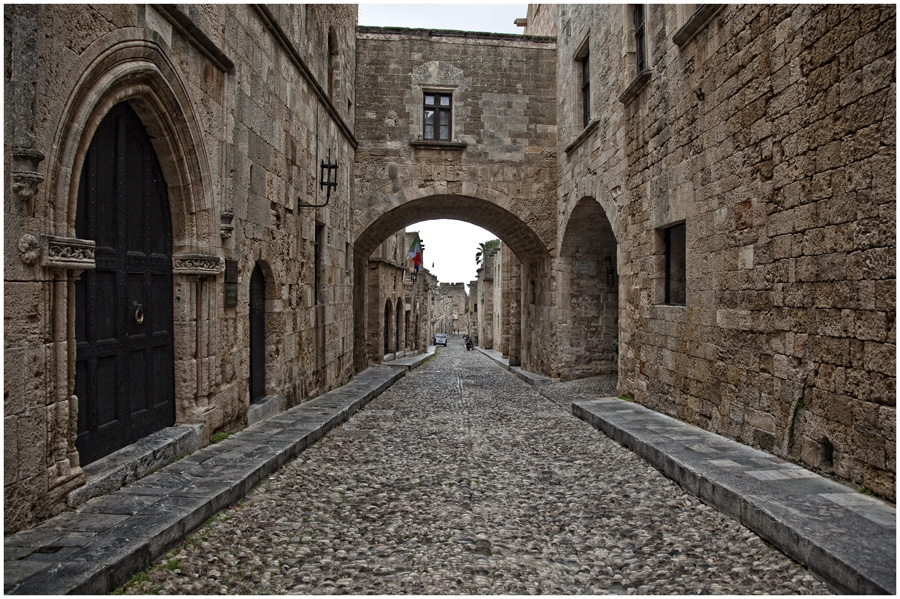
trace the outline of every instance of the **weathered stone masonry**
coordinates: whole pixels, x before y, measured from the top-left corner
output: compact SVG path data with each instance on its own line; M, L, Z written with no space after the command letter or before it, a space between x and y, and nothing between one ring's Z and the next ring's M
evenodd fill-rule
M645 405L893 498L895 486L895 31L894 6L726 5L698 30L681 7L648 4L645 17L649 80L635 89L634 38L629 36L630 7L619 5L557 5L559 85L560 211L573 216L586 196L601 204L617 240L619 288L619 389ZM684 306L665 305L663 230L681 221L687 226L687 298ZM590 50L592 124L585 132L580 123L576 57L586 42Z
M520 328L523 367L538 371L550 370L554 348L543 328L553 310L550 291L551 253L555 245L556 147L554 53L553 39L478 33L359 27L357 43L357 101L356 134L360 142L357 155L354 207L354 244L358 261L368 256L376 244L393 231L419 221L440 218L464 220L491 230L515 252L539 289L523 320L529 324ZM453 93L453 138L448 142L423 141L423 91L443 91ZM366 298L355 298L358 314ZM365 361L357 342L357 364ZM363 338L359 322L357 340Z
M172 378L174 423L198 428L200 440L247 425L252 401L249 374L262 357L263 399L282 409L331 389L391 351L421 350L434 332L430 305L437 283L426 271L412 287L402 281L405 225L434 218L456 218L487 228L504 242L492 268L490 343L526 370L564 379L618 371L619 391L644 405L895 499L896 8L891 5L646 5L644 14L646 65L638 70L633 5L534 5L525 36L361 27L353 5L41 5L5 5L4 245L4 529L17 531L64 509L68 493L84 485L76 375L76 323L82 323L75 282L96 267L96 241L75 235L82 164L98 126L113 107L126 101L145 129L165 182L172 223ZM422 95L426 92L453 93L453 137L444 143L422 140ZM320 186L324 161L337 164L335 189ZM369 261L380 245L386 268L367 281ZM262 293L251 301L250 278L262 271ZM265 323L261 355L256 346L260 313ZM686 293L667 300L667 284Z
M112 5L18 5L4 8L6 38L5 201L5 531L16 530L62 509L68 492L84 483L76 442L78 399L73 395L75 346L74 282L82 271L93 268L93 241L74 238L78 182L85 151L100 120L116 103L129 102L150 135L167 184L173 231L173 316L175 423L200 426L202 444L216 431L244 426L248 412L248 280L257 265L265 275L265 392L284 408L347 381L352 373L351 278L349 272L350 188L353 160L355 10L354 6ZM329 152L339 166L338 185L327 208L301 208L298 203L323 203L318 168ZM225 306L224 268L231 259L237 264L237 305Z

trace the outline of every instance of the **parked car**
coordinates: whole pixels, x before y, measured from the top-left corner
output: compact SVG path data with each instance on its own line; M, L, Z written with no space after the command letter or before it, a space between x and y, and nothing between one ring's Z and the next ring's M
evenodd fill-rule
M447 334L441 333L436 333L434 339L434 345L440 345L447 346Z

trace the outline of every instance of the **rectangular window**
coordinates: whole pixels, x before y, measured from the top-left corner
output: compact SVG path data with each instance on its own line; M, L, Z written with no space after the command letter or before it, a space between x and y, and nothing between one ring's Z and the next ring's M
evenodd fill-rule
M671 305L686 305L686 227L684 223L664 229L665 259L665 303Z
M646 67L645 48L644 5L633 5L634 28L635 42L635 53L637 72L638 76Z
M428 140L451 141L452 102L452 94L424 93L424 139Z
M590 121L590 84L589 61L589 54L585 54L581 61L581 76L582 82L581 87L583 122L583 127L587 127Z

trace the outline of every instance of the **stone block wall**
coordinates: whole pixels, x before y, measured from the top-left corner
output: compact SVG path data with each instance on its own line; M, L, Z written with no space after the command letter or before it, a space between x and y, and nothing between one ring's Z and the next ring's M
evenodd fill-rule
M173 320L176 424L201 424L204 444L215 430L243 427L248 409L248 281L256 264L265 272L266 352L266 392L290 406L346 382L352 373L352 304L350 194L356 141L353 135L356 9L351 5L41 5L5 9L5 274L5 531L12 532L61 510L67 493L84 482L76 447L78 398L73 395L75 369L74 280L93 265L92 250L74 235L78 181L85 151L100 120L116 102L129 101L150 135L167 184L173 232ZM327 207L306 208L299 205L325 202L319 184L319 164L329 153L339 165L338 182ZM237 306L225 306L224 260L238 263Z
M895 497L895 304L896 254L895 7L891 5L725 5L700 26L686 32L688 14L667 5L646 5L646 38L649 74L642 78L636 71L628 5L558 5L559 153L570 160L560 162L561 229L583 197L600 203L618 242L620 356L619 390L654 409L763 449L891 499ZM665 304L665 228L681 223L686 228L686 305ZM590 50L592 125L580 124L578 56L586 48Z
M354 234L358 251L369 250L398 228L424 220L439 218L461 219L485 228L504 240L525 264L534 264L536 276L551 277L550 251L555 246L556 154L554 40L516 36L361 27L358 34L357 55L358 72L356 133L360 143L357 154L354 208ZM442 91L453 94L453 133L450 142L430 142L423 139L423 92ZM547 345L536 341L544 337L542 321L530 319L524 344L540 353L549 351ZM548 353L534 367L550 367L552 361ZM549 282L540 288L549 292ZM549 297L540 302L549 305Z

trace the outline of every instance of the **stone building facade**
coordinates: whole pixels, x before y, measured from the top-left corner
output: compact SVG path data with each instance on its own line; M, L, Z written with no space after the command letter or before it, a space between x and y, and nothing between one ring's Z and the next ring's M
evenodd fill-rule
M891 5L561 5L541 9L525 33L557 36L559 197L557 290L560 315L594 314L559 340L559 375L598 373L615 363L610 341L617 341L619 391L649 407L894 499L895 494L896 354L895 301L896 255L895 7ZM582 348L575 343L575 333L591 340Z
M344 383L374 360L431 342L436 279L423 270L411 286L405 264L404 226L435 218L456 218L484 227L504 241L491 270L490 344L527 370L563 379L617 372L620 392L655 409L894 499L895 493L895 165L895 7L891 5L532 5L525 36L358 27L354 5L5 5L4 529L14 532L64 509L69 494L85 485L85 467L158 428L191 427L202 447L214 432L246 427L254 406L266 401L282 410Z
M200 446L216 431L245 427L252 403L265 400L286 408L348 381L353 373L351 192L354 158L356 8L351 5L6 5L5 8L5 347L4 458L5 531L14 531L62 510L68 494L85 483L84 466L136 438L168 425L196 427ZM335 188L321 187L321 163L337 164ZM148 423L142 414L152 409L157 417Z
M423 276L413 276L414 270L409 267L408 251L411 243L410 234L400 230L383 242L370 256L366 265L367 286L368 328L366 339L368 346L368 359L375 364L387 359L420 353L426 349L428 337L422 329L430 319L432 301L428 300L435 293L423 268L419 271Z
M360 140L355 169L353 234L357 259L367 255L392 231L425 220L449 218L466 221L492 231L515 251L535 288L534 301L526 306L522 320L534 325L511 332L521 338L523 367L542 372L553 363L553 346L537 342L539 323L547 321L552 313L550 278L556 231L556 69L555 39L461 32L359 27L357 41L356 137ZM444 139L439 128L429 133L425 119L428 100L448 103L430 109L445 114L451 120ZM357 309L368 304L360 293L354 300ZM365 363L365 355L357 355L357 364Z
M467 295L464 283L440 283L435 292L435 307L440 306L440 315L436 314L435 319L436 325L435 332L444 332L450 334L464 334L468 330Z

